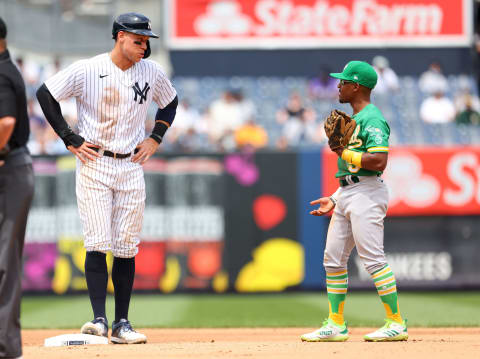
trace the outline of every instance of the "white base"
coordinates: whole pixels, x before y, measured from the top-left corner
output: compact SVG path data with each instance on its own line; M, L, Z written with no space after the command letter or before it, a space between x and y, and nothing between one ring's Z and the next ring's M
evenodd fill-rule
M92 335L86 334L65 334L53 337L45 339L44 346L47 347L55 347L64 346L79 345L102 344L108 344L108 338L101 336Z

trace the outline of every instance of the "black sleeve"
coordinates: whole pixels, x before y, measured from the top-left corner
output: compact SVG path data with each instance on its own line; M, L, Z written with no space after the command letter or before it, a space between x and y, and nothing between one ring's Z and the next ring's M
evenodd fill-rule
M168 129L173 123L176 114L176 110L178 105L178 96L175 96L171 103L170 103L163 109L158 108L155 119L155 124L154 128L150 137L154 139L157 143L161 143L163 137Z
M71 145L75 147L78 147L82 145L84 141L83 137L75 134L63 117L60 105L51 94L44 83L37 91L36 94L37 98L47 120L54 130L63 141L67 147Z
M15 93L11 83L5 76L0 76L0 118L9 116L17 118L16 99Z

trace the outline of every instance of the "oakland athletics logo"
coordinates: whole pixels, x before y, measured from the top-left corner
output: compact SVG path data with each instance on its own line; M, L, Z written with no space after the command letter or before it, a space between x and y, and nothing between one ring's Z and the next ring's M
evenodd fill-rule
M143 90L141 90L139 85L137 81L133 87L135 94L134 100L136 103L138 96L140 97L139 104L142 104L145 99L146 101L148 92L150 90L150 86L149 86L148 82L146 82L144 87Z

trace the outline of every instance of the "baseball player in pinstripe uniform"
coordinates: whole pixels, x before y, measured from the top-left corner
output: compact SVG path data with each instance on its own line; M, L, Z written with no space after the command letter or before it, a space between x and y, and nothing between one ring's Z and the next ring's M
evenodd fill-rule
M106 252L111 251L114 257L112 273L115 301L115 320L112 324L111 342L116 343L146 343L146 336L135 331L128 320L128 312L135 271L135 257L137 253L145 203L145 185L142 164L154 154L174 119L178 102L176 91L157 63L146 59L150 54L149 38L159 38L151 30L149 18L137 13L129 13L118 16L114 22L112 32L115 43L113 50L89 59L76 62L46 81L37 92L37 97L48 121L70 150L77 158L76 181L76 192L86 251L85 273L94 319L82 326L81 333L108 336L108 324L105 311L107 280ZM77 105L79 134L74 133L63 118L58 102L75 96ZM152 100L158 105L154 128L149 138L144 139L147 111Z
M379 109L370 102L370 95L377 82L377 73L367 62L351 61L345 67L342 73L331 73L332 77L340 79L339 87L339 102L351 104L356 127L346 149L342 147L333 150L338 156L338 171L336 175L340 183L338 190L330 197L324 197L311 202L312 205L321 205L318 209L311 211L312 215L320 216L334 210L328 231L324 257L324 266L326 273L326 282L329 305L329 316L318 330L301 336L302 341L344 341L348 339L348 330L345 324L343 313L348 282L347 263L352 249L356 246L358 254L373 280L386 311L386 324L376 331L364 336L365 341L402 341L408 338L406 322L402 319L399 308L395 278L385 258L383 243L383 223L388 204L388 190L380 177L387 164L390 129Z

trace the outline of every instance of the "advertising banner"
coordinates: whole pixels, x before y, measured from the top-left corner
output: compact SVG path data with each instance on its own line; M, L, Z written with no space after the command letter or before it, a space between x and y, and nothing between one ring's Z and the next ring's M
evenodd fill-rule
M280 291L300 285L304 278L304 250L297 237L297 215L296 154L272 153L261 154L247 153L236 153L224 155L170 155L150 159L144 166L146 189L146 205L136 266L134 289L163 292L196 291L224 292L231 289L240 292ZM84 272L85 250L83 244L83 236L75 198L75 158L68 156L56 158L37 158L34 162L36 192L34 201L28 218L25 251L23 289L30 292L49 291L60 294L87 290ZM106 256L110 272L113 259L110 253ZM108 290L114 292L110 278Z
M385 171L383 177L389 189L390 198L387 216L446 215L460 216L480 214L480 147L447 147L443 148L435 147L404 147L390 149L387 169ZM327 148L324 152L324 170L323 174L324 194L332 194L338 187L338 182L335 178L337 156Z
M393 271L400 289L416 289L420 290L449 288L454 289L465 289L478 288L480 284L480 279L477 254L480 247L480 227L477 216L467 217L395 217L387 218L385 222L385 238L384 243L387 260ZM351 256L349 264L349 288L356 289L374 289L374 285L361 260L354 249Z
M227 289L222 259L224 247L225 221L224 205L225 197L223 160L221 156L175 156L151 159L144 167L146 187L146 203L139 252L136 258L136 276L133 289L162 291L166 293L181 290L214 290L220 292ZM83 236L75 198L75 158L68 156L56 158L35 159L34 163L36 192L27 225L25 252L23 288L29 291L52 291L58 294L86 290L84 271L85 250L83 244ZM113 258L109 253L107 260L110 271ZM109 290L114 291L110 281Z
M166 11L167 41L170 48L179 49L218 49L253 48L261 49L274 48L330 48L375 47L425 47L470 46L471 38L472 1L467 0L277 0L171 0Z

